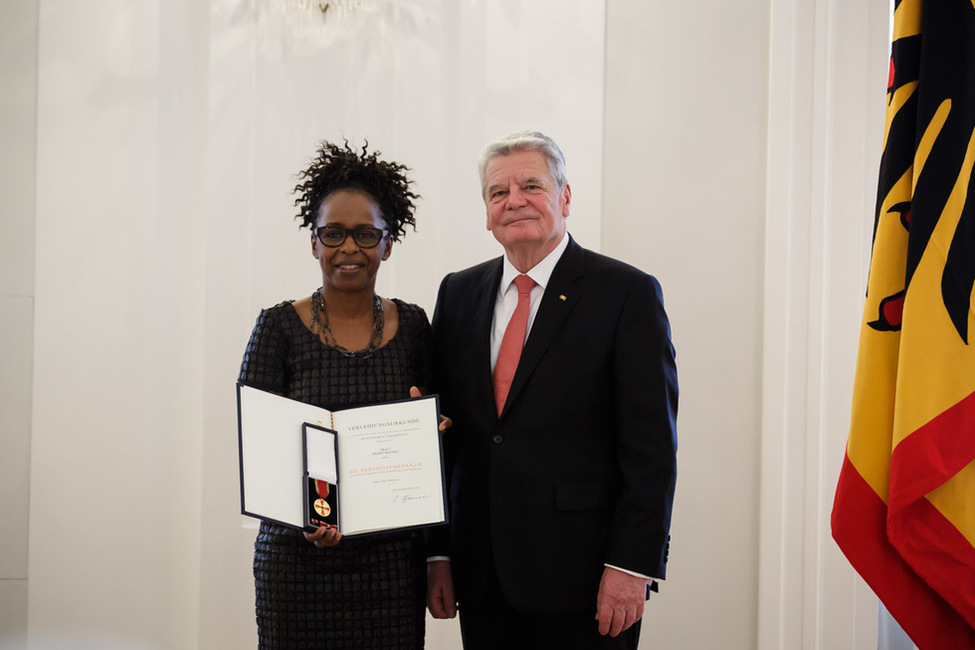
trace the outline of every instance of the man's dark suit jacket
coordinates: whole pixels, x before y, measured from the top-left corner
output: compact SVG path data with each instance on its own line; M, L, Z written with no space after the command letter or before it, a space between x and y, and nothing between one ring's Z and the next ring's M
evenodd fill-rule
M431 534L429 555L451 555L455 590L460 604L479 602L485 592L491 556L502 591L510 605L527 612L593 612L605 563L659 579L665 576L676 471L676 419L678 392L674 352L658 281L636 268L584 249L571 239L545 290L501 416L494 404L490 362L490 329L502 271L501 257L447 276L442 282L433 321L436 376L443 412L454 420L444 437L449 479L450 534Z

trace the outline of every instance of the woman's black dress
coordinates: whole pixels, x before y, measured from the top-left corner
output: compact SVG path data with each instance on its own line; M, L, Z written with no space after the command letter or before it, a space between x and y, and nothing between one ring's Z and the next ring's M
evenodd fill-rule
M398 650L424 648L426 565L421 532L413 530L345 538L335 547L319 549L305 539L300 531L262 522L255 544L254 569L256 592L256 612L261 649ZM247 385L332 410L408 398L410 386L430 386L429 365L430 326L423 309L395 299L400 325L394 338L368 358L349 357L321 343L318 336L305 327L290 301L260 312L243 359L239 380Z

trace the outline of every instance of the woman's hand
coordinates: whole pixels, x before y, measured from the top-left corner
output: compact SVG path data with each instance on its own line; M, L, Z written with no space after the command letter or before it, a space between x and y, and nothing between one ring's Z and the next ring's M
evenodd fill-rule
M342 535L336 527L322 525L313 533L304 532L305 539L312 543L318 548L334 547L340 542Z
M438 427L440 432L444 432L452 426L452 419L441 414L440 417L440 423ZM410 398L418 398L423 396L422 390L415 386L410 387Z

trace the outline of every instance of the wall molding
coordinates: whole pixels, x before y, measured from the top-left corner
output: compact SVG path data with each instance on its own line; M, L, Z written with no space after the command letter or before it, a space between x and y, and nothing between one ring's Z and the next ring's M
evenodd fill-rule
M831 539L829 525L833 494L845 447L860 317L867 271L884 114L889 10L886 0L846 3L839 0L773 0L771 4L766 232L759 586L759 649L876 648L877 600L854 572Z

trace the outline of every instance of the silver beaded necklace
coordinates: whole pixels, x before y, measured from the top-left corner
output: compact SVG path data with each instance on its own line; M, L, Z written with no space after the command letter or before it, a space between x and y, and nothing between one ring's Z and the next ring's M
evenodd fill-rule
M384 314L381 298L374 294L373 299L374 328L369 343L366 349L358 351L352 351L339 344L329 325L322 288L317 288L311 297L312 315L312 331L324 339L325 345L338 351L348 358L369 358L375 353L382 341L384 330Z

